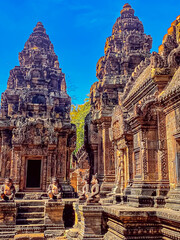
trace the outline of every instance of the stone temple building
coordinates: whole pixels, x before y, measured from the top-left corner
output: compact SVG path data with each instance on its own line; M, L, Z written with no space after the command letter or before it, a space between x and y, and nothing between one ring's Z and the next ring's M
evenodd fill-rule
M75 126L71 125L69 116L70 108L70 99L66 92L66 87L64 75L61 70L52 45L41 23L38 23L20 55L20 66L11 70L7 89L2 95L0 122L0 182L2 183L5 177L11 177L14 181L18 192L14 201L5 202L0 200L0 239L9 240L17 239L22 240L62 239L77 240L180 240L180 16L177 17L168 30L157 52L150 53L152 42L152 37L144 33L143 26L130 5L125 3L118 19L113 27L112 36L107 39L105 47L105 56L100 59L97 64L97 75L98 81L91 86L90 95L91 109L85 120L85 139L84 144L75 155L72 164L75 171L70 171L70 156L75 147ZM74 198L50 200L44 194L53 175L59 179L63 188L63 197L72 196L72 188L67 184L71 181L81 198ZM89 188L88 182L92 179L93 191L82 194L82 189ZM91 197L95 191L96 197ZM71 219L71 224L67 223Z
M134 70L143 60L148 64L148 59L150 56L150 51L152 44L152 40L151 36L145 34L142 22L134 15L134 11L129 4L125 4L121 12L121 16L116 21L113 27L112 34L109 38L107 38L104 50L105 52L105 56L100 58L97 64L97 71L96 75L99 81L93 84L90 91L91 111L87 119L86 131L87 151L89 152L92 163L92 174L97 173L102 183L103 181L101 194L105 195L111 191L114 185L115 177L115 169L114 148L110 138L110 130L112 119L112 112L115 105L118 105L118 101L119 97L123 92L127 82Z
M134 11L129 4L125 4L118 19L113 27L112 36L107 39L105 46L105 56L100 59L97 64L97 75L98 81L92 85L90 92L91 110L86 118L85 135L85 142L86 150L90 156L91 174L97 173L101 182L101 194L105 217L108 225L108 231L103 239L180 239L180 157L180 16L173 22L163 40L158 52L150 53L152 38L144 34L142 23L134 15Z
M38 22L32 33L26 43L23 50L19 54L19 59L20 65L11 70L7 86L7 90L2 94L0 116L0 182L4 182L4 178L11 177L15 183L16 189L20 192L45 192L50 182L52 177L57 177L63 185L69 184L70 168L70 156L75 147L75 126L70 123L70 116L71 100L66 91L65 75L59 66L58 58L54 51L53 46L41 22Z

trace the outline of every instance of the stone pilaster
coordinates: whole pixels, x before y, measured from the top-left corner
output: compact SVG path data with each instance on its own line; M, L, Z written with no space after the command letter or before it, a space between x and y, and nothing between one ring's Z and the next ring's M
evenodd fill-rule
M111 122L109 121L105 122L103 122L102 127L103 145L103 154L104 172L104 177L103 182L101 186L101 195L102 197L111 192L115 184L115 171L114 154L114 150L112 144L112 143L110 140L109 131L111 126Z
M169 183L168 166L168 162L167 145L166 126L165 115L162 108L159 108L157 113L158 119L157 124L158 122L158 141L159 145L158 152L158 184L156 194L157 192L157 196L155 199L155 206L157 207L161 207L165 205L165 201L167 194L169 190Z
M102 183L104 176L104 169L103 154L103 147L102 132L102 125L100 124L97 125L98 129L98 174L99 182Z
M93 173L95 174L98 173L98 145L92 145L92 148L94 160L94 169Z

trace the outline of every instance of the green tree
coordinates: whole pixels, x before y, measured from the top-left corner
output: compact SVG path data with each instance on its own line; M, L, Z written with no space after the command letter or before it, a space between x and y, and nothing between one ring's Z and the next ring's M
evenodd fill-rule
M89 97L84 100L84 104L78 105L72 105L70 116L71 116L71 123L72 123L76 125L76 135L77 133L76 147L75 152L77 152L80 147L84 144L84 130L85 118L88 113L89 113L90 109L90 104Z

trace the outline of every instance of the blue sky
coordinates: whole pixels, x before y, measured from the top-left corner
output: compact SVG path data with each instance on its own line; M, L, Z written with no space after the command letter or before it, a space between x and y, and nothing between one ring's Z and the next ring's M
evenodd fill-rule
M91 85L96 81L96 64L99 58L104 55L104 45L107 37L111 36L112 27L116 20L120 15L120 11L125 3L128 2L135 10L135 14L143 22L146 35L149 34L153 37L153 51L157 51L163 37L170 25L180 13L180 0L132 0L126 1L122 0L4 0L0 0L0 29L1 33L0 42L0 94L6 89L9 72L15 66L19 65L18 58L18 54L23 48L25 43L37 22L41 20L47 32L58 56L61 67L66 76L68 91L74 104L81 104L90 90Z

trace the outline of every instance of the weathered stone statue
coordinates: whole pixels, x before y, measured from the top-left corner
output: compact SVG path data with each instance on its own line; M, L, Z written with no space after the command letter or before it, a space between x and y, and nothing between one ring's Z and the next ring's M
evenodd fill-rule
M90 193L89 179L87 175L84 179L84 185L82 189L82 193L79 198L79 200L86 200L88 196Z
M48 195L51 200L61 199L61 195L62 189L60 184L59 183L58 179L54 177L53 179L52 177L52 182L49 186L47 191Z
M15 193L15 188L13 184L13 182L11 178L6 178L4 184L3 186L2 184L1 191L1 199L5 201L12 200L14 199Z
M100 187L99 182L97 176L97 174L95 174L92 179L91 183L92 185L91 189L91 193L89 195L87 199L87 203L98 203L100 199L100 194L99 196L100 191Z

